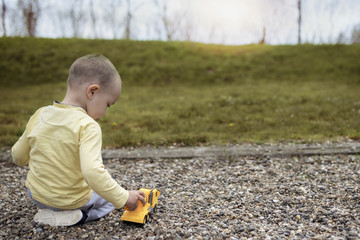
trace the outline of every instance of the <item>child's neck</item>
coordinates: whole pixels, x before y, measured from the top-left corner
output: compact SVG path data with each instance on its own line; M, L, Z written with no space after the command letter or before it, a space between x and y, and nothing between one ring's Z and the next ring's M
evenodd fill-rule
M81 98L80 100L78 96L74 97L71 95L70 95L67 93L65 97L60 103L61 104L69 105L83 108L86 112L86 108L85 105L82 103Z

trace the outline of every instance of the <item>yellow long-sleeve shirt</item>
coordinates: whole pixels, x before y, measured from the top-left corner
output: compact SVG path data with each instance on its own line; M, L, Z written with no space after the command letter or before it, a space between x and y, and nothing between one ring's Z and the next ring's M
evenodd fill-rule
M89 116L83 108L61 104L55 102L52 106L40 108L30 119L23 134L12 148L12 154L15 164L22 166L29 164L30 169L27 176L26 185L31 192L34 199L48 206L63 209L73 209L81 207L89 201L94 190L99 195L113 204L116 208L120 208L124 206L128 198L128 192L121 187L110 175L104 168L103 161L101 156L102 138L101 128L98 123Z

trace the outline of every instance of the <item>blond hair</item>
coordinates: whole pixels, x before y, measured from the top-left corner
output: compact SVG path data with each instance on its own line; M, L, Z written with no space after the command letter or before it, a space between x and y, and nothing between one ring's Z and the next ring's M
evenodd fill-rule
M67 82L69 87L78 86L91 81L94 81L100 85L100 86L107 87L117 79L121 79L116 69L109 59L102 55L95 54L91 54L79 58L72 64L70 68L68 77Z

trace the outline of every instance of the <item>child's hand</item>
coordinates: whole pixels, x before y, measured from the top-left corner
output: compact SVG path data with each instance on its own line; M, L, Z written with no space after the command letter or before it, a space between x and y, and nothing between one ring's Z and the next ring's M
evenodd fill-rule
M129 207L128 211L132 211L136 209L138 205L138 201L140 201L144 207L146 203L144 197L145 199L145 193L141 191L129 191L129 196L127 201L125 205L127 207Z

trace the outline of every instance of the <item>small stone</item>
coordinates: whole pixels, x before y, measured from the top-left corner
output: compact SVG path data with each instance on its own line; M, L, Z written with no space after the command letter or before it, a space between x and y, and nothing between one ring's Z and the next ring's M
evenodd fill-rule
M248 229L250 231L255 231L255 227L251 226L249 226Z
M354 231L350 231L347 233L351 236L358 236L358 233Z
M244 232L245 230L246 229L242 226L239 226L237 230L240 232Z

